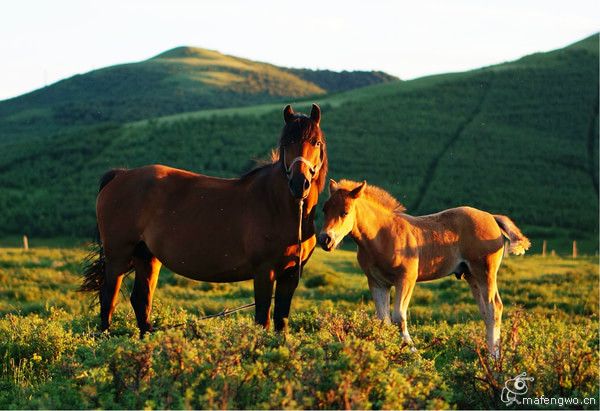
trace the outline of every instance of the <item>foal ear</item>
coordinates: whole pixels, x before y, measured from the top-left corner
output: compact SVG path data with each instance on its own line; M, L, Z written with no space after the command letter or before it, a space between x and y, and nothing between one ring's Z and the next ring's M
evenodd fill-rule
M311 114L310 116L313 121L318 125L319 125L321 117L321 111L319 106L318 105L313 103L312 105Z
M329 184L329 188L330 194L332 194L336 191L338 190L338 185L336 181L332 179L330 179Z
M366 180L365 180L358 186L352 190L349 194L352 198L356 199L360 197L363 193L365 188L366 188Z
M284 109L283 113L285 122L287 123L291 122L294 118L295 114L291 106L291 105L288 104Z

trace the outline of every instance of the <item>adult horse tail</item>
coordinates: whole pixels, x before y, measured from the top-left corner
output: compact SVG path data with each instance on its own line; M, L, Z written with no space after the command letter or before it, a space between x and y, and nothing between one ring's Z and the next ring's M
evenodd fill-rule
M83 282L78 291L85 292L95 292L99 293L104 281L105 273L105 258L103 246L99 236L98 225L96 224L94 239L89 252L84 261L83 268ZM99 181L99 188L98 192L100 193L104 187L110 183L116 176L126 171L125 169L111 169L102 176Z
M509 253L517 255L521 255L525 253L525 251L529 249L531 244L528 238L524 236L520 230L511 219L503 215L492 215L501 230L503 235L509 240Z

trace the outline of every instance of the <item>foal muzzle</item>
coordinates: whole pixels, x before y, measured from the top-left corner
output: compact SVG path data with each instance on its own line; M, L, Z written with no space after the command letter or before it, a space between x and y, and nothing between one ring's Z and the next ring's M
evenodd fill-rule
M334 240L329 234L325 232L321 232L319 235L317 240L319 245L321 246L323 250L327 251L331 251L333 249L334 245Z

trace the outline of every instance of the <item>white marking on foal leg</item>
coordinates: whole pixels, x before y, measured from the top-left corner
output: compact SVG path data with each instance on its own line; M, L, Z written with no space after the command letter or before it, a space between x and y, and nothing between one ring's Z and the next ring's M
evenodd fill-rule
M401 335L403 342L407 344L410 348L410 352L416 352L417 350L414 345L414 343L408 331L407 312L402 310L400 313L400 319L399 324Z
M389 302L390 296L390 287L372 286L371 289L372 296L375 303L376 311L378 318L388 325L390 322L390 311L389 313L390 306Z
M501 323L502 317L503 305L498 291L496 291L492 304L493 310L492 317L494 322L493 326L492 337L492 346L490 347L490 351L495 358L499 360L500 354Z
M410 346L410 352L416 352L417 350L414 345L414 343L408 331L407 314L408 307L416 281L417 280L409 280L405 277L400 280L396 285L396 289L394 305L394 321L399 324L400 331L403 342Z
M490 353L495 359L499 359L500 355L500 329L502 310L502 304L497 292L494 293L490 299L488 296L488 290L484 289L480 289L479 299L480 301L480 308L486 329L486 337L488 349Z

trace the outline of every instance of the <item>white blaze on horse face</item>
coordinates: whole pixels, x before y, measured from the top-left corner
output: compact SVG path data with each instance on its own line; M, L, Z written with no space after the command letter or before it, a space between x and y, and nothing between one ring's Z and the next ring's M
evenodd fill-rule
M303 175L308 181L311 181L317 177L321 166L321 158L322 142L319 138L315 140L307 140L302 142L296 147L293 145L284 149L283 153L284 157L284 165L288 174L288 178L291 178L298 173Z
M354 226L355 212L354 207L352 206L345 216L339 216L330 220L325 222L323 229L322 228L321 233L326 233L333 241L333 248L337 248L343 238L351 232Z

